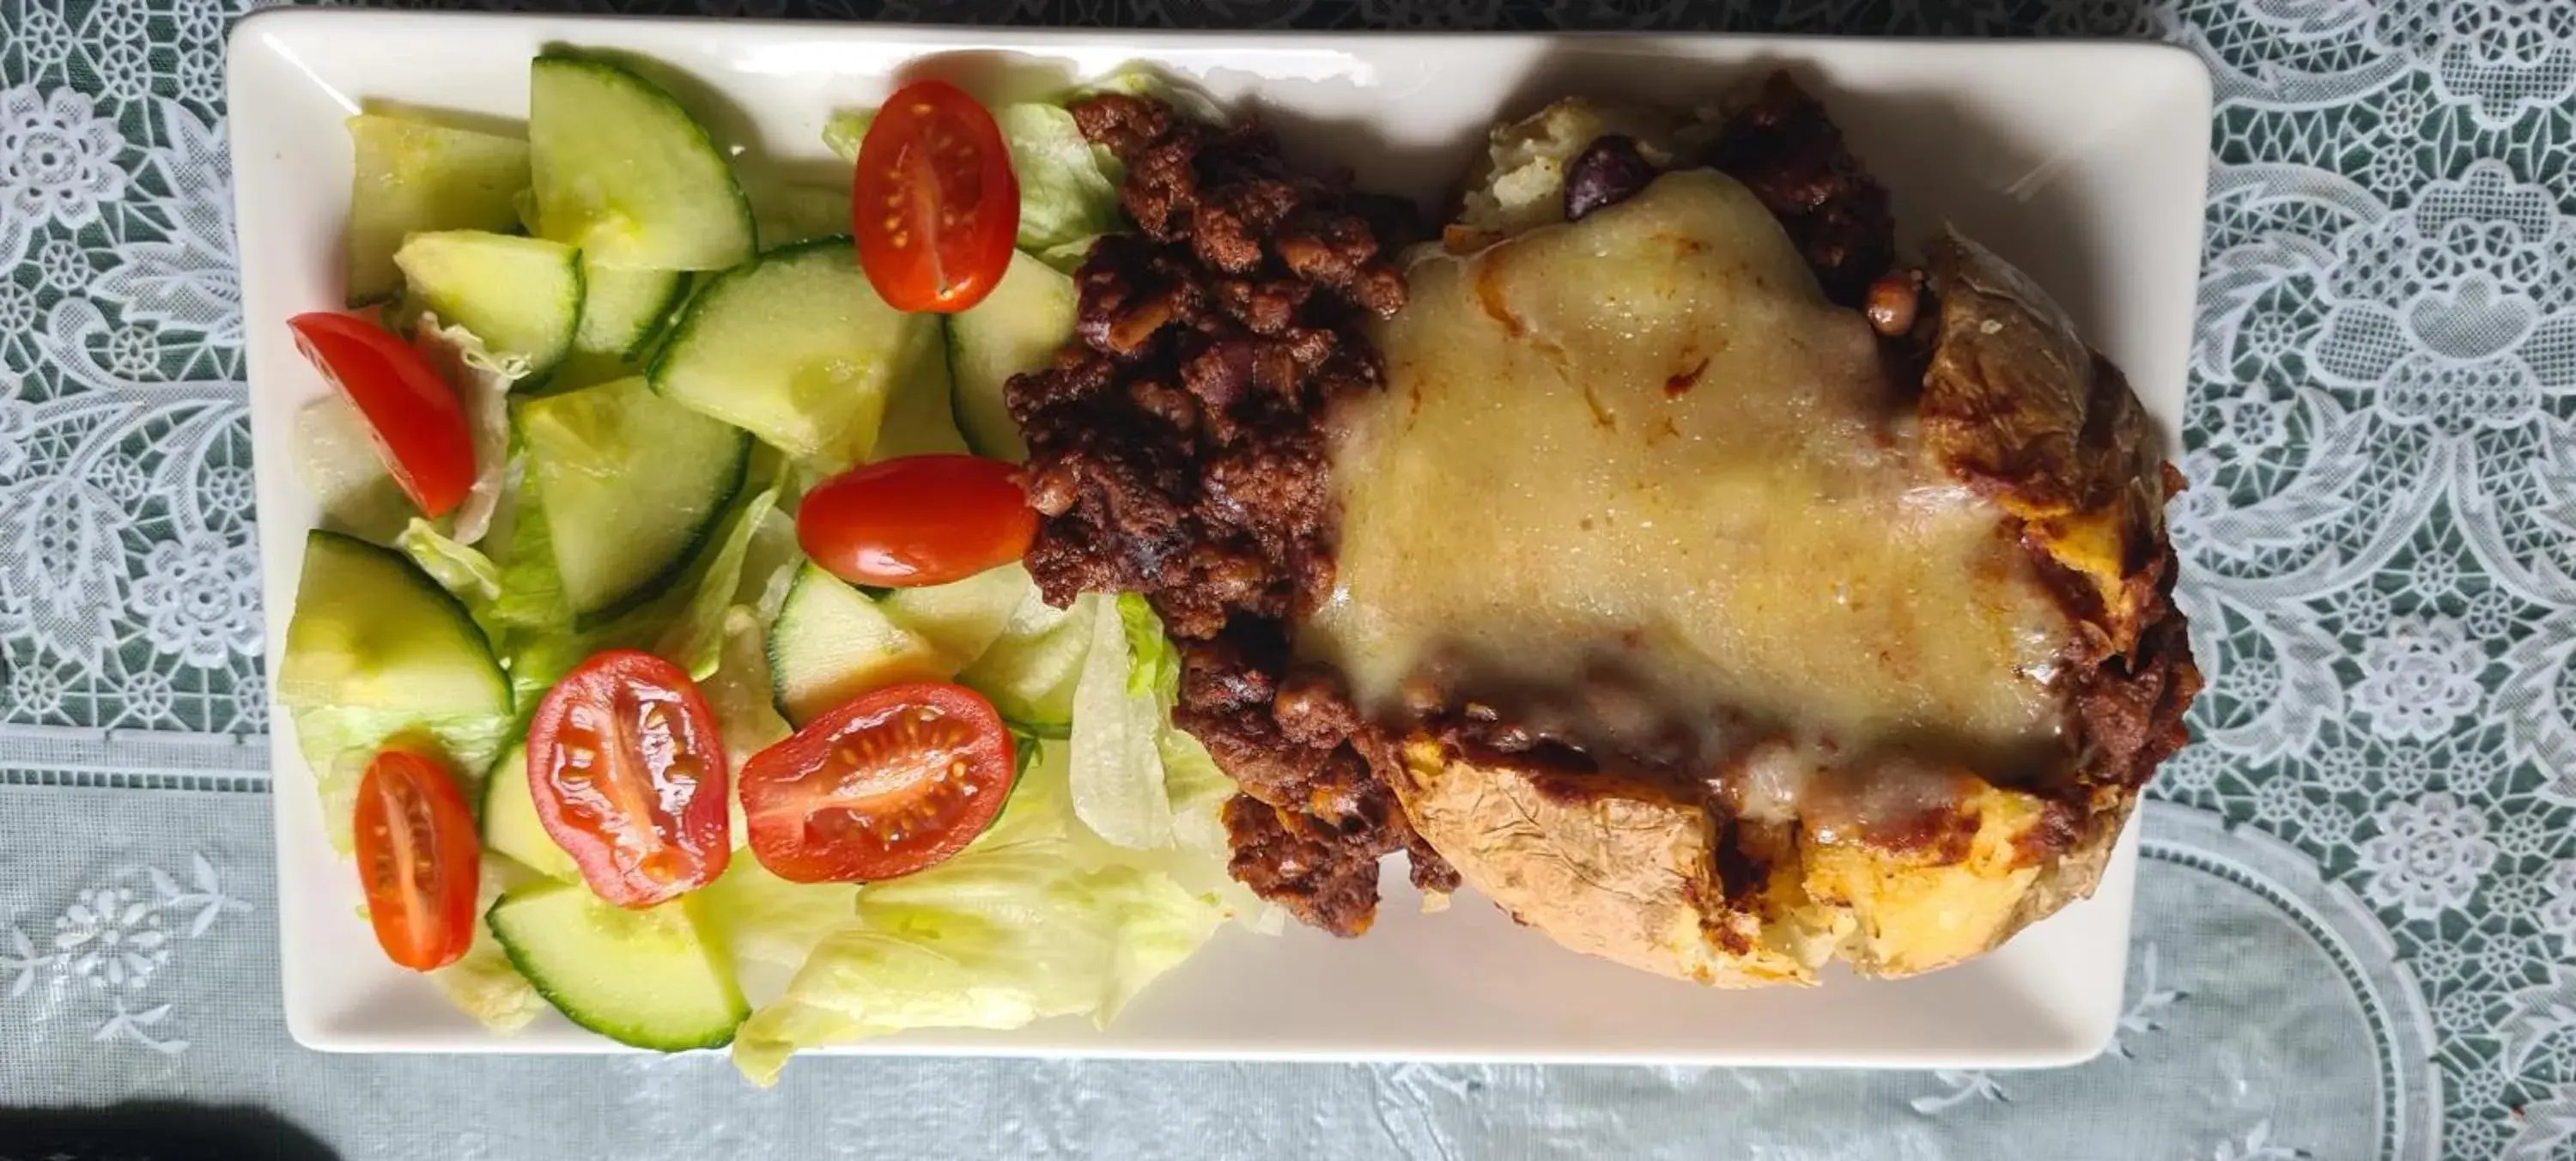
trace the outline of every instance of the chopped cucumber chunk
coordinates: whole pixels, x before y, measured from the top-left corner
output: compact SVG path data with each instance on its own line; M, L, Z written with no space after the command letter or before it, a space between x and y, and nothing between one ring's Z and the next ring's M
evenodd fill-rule
M772 689L780 714L799 726L867 690L898 682L943 679L954 671L937 645L894 621L874 600L809 562L799 570L770 633L769 649Z
M1094 596L1086 595L1065 610L1050 607L1032 584L1000 636L956 680L985 695L1013 726L1038 737L1063 738L1069 736L1074 692L1091 640Z
M879 601L888 619L937 647L949 672L960 670L981 656L1005 631L1025 597L1036 588L1025 568L1017 561L944 585L894 589Z
M431 739L469 790L476 787L511 719L512 691L482 632L457 600L402 555L350 537L319 530L309 533L297 598L277 676L280 701L289 709L299 747L322 793L327 832L337 850L348 850L353 797L368 760L387 740L414 734Z
M517 968L549 1003L578 1025L630 1046L667 1051L721 1047L750 1012L727 954L702 932L686 899L635 911L604 903L579 883L546 883L504 894L488 911L487 922Z
M585 292L580 322L568 357L549 385L568 389L639 376L653 346L660 340L687 293L691 275L676 271L636 270L603 266L585 257L581 263Z
M1077 298L1074 280L1025 252L1015 252L1003 279L984 300L948 320L949 363L955 392L954 415L969 445L980 455L1017 462L1027 459L1026 443L1004 406L1004 390L1011 377L1049 367L1074 332Z
M772 250L809 241L850 234L852 227L851 191L846 183L838 187L802 182L779 182L760 187L752 195L756 223L762 247Z
M602 266L655 270L718 270L734 266L754 254L754 231L750 205L726 158L704 130L666 90L632 71L603 61L548 55L532 62L529 129L531 176L539 223L546 237L573 245Z
M346 232L346 299L354 307L390 297L401 283L394 256L409 234L450 229L510 231L518 225L513 199L530 185L530 150L527 141L394 116L362 113L346 120L355 154L350 209Z
M506 856L531 870L559 881L580 883L581 873L569 854L553 841L537 815L526 767L528 756L524 745L516 745L495 764L487 781L481 808L481 836L486 851Z
M582 622L596 624L657 595L680 577L697 548L710 535L745 480L751 447L746 434L654 395L640 379L629 379L527 402L519 410L520 431L529 453L529 471L566 601Z
M970 450L953 416L950 378L945 363L932 349L931 357L914 359L910 368L895 377L876 438L867 458L872 461L929 453L961 453Z
M582 353L612 356L627 361L639 360L661 332L685 295L689 275L676 271L623 269L603 266L584 259L586 294L583 316L573 346Z
M277 677L281 700L292 707L325 706L415 710L427 713L509 713L509 686L483 635L461 603L401 554L345 536L320 530L309 533L295 607Z
M885 304L870 287L846 238L781 249L719 277L695 294L649 371L654 390L671 400L749 431L795 459L816 461L826 471L857 462L873 447L896 381L936 351L938 323L934 317L904 314Z
M542 380L571 352L584 307L584 278L578 253L559 242L480 231L460 230L416 233L407 240L395 256L413 306L435 313L443 323L465 327L502 364L523 363L528 381Z

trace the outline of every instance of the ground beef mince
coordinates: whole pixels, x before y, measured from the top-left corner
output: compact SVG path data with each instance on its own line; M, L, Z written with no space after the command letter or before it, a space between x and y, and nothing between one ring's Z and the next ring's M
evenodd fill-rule
M1351 192L1340 182L1291 172L1263 129L1204 125L1150 99L1104 94L1071 106L1079 129L1126 165L1121 199L1140 232L1101 239L1078 273L1077 337L1050 369L1014 378L1005 399L1030 446L1026 489L1043 522L1025 561L1047 599L1061 606L1083 591L1142 593L1182 650L1183 676L1174 722L1200 740L1244 792L1225 808L1235 877L1312 925L1347 936L1362 933L1374 917L1378 860L1391 850L1413 848L1415 881L1437 891L1455 887L1455 873L1413 837L1378 768L1394 756L1385 736L1362 722L1331 675L1290 671L1290 626L1330 593L1336 516L1320 416L1336 396L1380 389L1380 365L1357 331L1365 315L1389 316L1404 304L1405 284L1389 259L1419 234L1408 206Z
M1784 73L1773 73L1749 102L1728 116L1706 161L1743 184L1772 212L1807 259L1827 297L1842 306L1860 307L1873 282L1891 267L1894 257L1894 231L1888 196L1851 153L1822 105Z
M1363 319L1395 314L1407 293L1394 256L1424 234L1409 204L1350 191L1343 181L1293 171L1260 127L1204 125L1148 98L1103 94L1070 106L1080 131L1126 166L1121 198L1138 231L1100 240L1078 273L1077 335L1050 369L1013 379L1005 401L1032 449L1025 482L1042 527L1025 561L1048 600L1063 605L1082 591L1143 593L1180 646L1184 674L1174 722L1200 740L1243 792L1225 808L1234 876L1312 925L1347 936L1365 931L1375 914L1378 860L1399 848L1411 852L1417 886L1453 890L1457 875L1413 833L1389 787L1398 755L1386 731L1359 718L1336 675L1292 668L1290 632L1331 593L1337 514L1322 417L1335 399L1383 388L1379 362L1360 334ZM1872 317L1896 348L1914 345L1897 286L1872 287L1892 267L1893 227L1886 195L1849 152L1820 104L1784 76L1775 76L1721 125L1706 151L1681 163L1710 165L1743 182L1781 222L1834 302L1879 307ZM1573 219L1629 198L1655 176L1632 142L1605 138L1572 164L1564 207ZM1540 732L1498 721L1456 723L1494 756L1569 768L1589 760Z

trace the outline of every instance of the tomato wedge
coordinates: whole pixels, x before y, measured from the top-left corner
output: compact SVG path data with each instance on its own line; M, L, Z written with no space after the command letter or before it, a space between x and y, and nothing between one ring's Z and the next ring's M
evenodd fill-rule
M880 687L835 709L745 762L741 788L750 848L764 866L784 879L804 883L877 881L916 872L944 861L966 847L1000 812L1015 779L1013 744L1000 716L982 695L954 683L921 683Z
M405 968L426 972L456 961L470 948L475 928L480 846L473 815L453 777L437 759L398 746L377 754L362 777L355 806L354 837L356 858L375 935L388 957Z
M594 655L556 684L539 704L528 731L528 776L539 819L550 836L572 857L593 893L626 908L650 907L707 884L723 872L731 854L727 759L713 715L688 673L650 653L618 649Z
M434 518L448 514L464 500L474 481L475 467L470 429L454 391L419 352L399 337L360 317L315 311L288 320L300 350L367 421L374 446L396 482L425 515Z
M874 289L889 305L908 312L957 312L976 304L999 282L1009 263L1018 228L1020 193L1007 148L991 115L973 98L949 83L927 79L902 88L885 101L863 138L853 176L852 224L860 262Z
M948 583L1021 558L1037 534L1037 513L1027 505L1014 465L969 455L944 453L901 457L859 467L824 482L804 496L797 513L797 537L806 554L822 568L853 584L887 587L916 587Z

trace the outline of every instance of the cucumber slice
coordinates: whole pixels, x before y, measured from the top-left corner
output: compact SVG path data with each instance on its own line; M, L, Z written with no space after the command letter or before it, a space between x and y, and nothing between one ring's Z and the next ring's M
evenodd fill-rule
M516 745L497 762L488 776L482 801L480 827L485 850L508 857L526 867L555 880L578 883L582 879L577 865L544 829L534 806L531 786L526 770L527 752L524 745Z
M890 393L901 373L918 362L924 349L935 350L938 321L893 310L871 290L848 239L830 239L782 249L717 278L695 294L649 372L654 389L665 397L751 432L794 458L816 460L827 470L855 462L874 446Z
M279 697L294 723L296 741L321 795L327 836L339 851L349 850L354 795L369 758L388 741L401 735L431 740L472 795L511 721L512 695L507 677L464 606L402 555L350 537L319 530L309 533L296 601L277 675Z
M665 89L626 69L600 61L545 55L532 63L529 126L531 176L538 216L546 237L572 245L603 266L657 270L711 270L729 268L753 256L754 232L750 206L729 164L705 131Z
M394 255L411 233L452 229L510 231L518 225L513 199L530 185L530 150L527 141L380 114L359 114L346 120L354 152L352 192L346 235L345 292L349 306L359 306L389 297L401 286Z
M640 360L685 296L689 275L678 271L622 269L600 265L586 258L583 263L586 292L580 326L574 340L574 350L586 354L607 356L631 362Z
M1090 603L1098 598L1086 595L1064 610L1050 607L1032 584L1001 635L956 680L985 695L1014 727L1034 736L1061 739L1070 736L1073 695L1090 642L1094 615Z
M1004 405L1004 388L1011 377L1050 366L1061 348L1073 337L1078 297L1074 280L1027 253L1015 251L1004 277L982 302L951 317L947 325L950 369L956 395L953 411L969 445L980 455L1019 463L1027 458L1027 445Z
M772 626L768 649L774 700L782 716L797 727L869 689L898 682L943 679L954 671L935 644L899 625L865 595L810 562L800 569Z
M632 1046L669 1052L727 1045L750 1010L727 955L700 931L687 899L631 911L602 902L578 883L548 883L504 894L487 913L487 924L514 964L548 1002L577 1025Z
M744 433L654 395L640 379L628 379L524 403L519 410L520 429L565 598L579 623L596 625L658 594L681 575L698 546L709 536L745 480L752 443Z
M1025 597L1034 591L1035 585L1023 566L1015 562L946 584L893 590L880 599L880 607L893 623L931 643L938 650L948 671L955 673L980 657L1005 631Z
M752 195L757 232L762 246L772 250L803 242L850 234L851 228L851 191L846 184L838 187L798 182L781 182L758 188Z
M953 416L950 377L938 344L925 344L909 365L894 378L876 439L867 458L873 461L926 453L960 453L970 450Z
M394 256L414 306L434 312L441 322L464 327L500 359L525 362L529 382L542 381L572 349L584 307L584 279L578 253L569 247L541 239L463 230L413 234Z
M465 607L403 555L347 536L318 530L309 533L298 592L277 677L280 700L290 706L409 710L429 715L510 713L509 682Z
M664 333L687 292L691 275L675 271L630 270L601 266L585 257L581 263L585 292L581 316L570 353L547 384L550 388L573 389L641 375L648 353Z

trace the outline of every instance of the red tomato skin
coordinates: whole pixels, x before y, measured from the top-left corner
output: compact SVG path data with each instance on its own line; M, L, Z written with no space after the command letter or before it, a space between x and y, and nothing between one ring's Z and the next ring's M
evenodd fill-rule
M972 97L947 82L926 79L906 86L885 100L864 136L853 174L852 227L861 264L880 297L900 311L944 313L962 311L981 301L1004 276L1016 241L1021 192L1007 150L991 114ZM918 205L923 195L936 191L936 204Z
M1004 807L1017 776L1011 735L988 700L968 687L947 683L914 683L879 688L845 703L747 761L740 781L750 849L763 866L782 878L803 883L882 881L926 869L952 858L986 830ZM919 813L918 823L937 823L935 828L886 840L883 817L863 815L856 806L827 802L849 779L834 763L838 755L887 741L871 732L903 729L899 714L937 711L953 735L945 748L950 762L964 762L967 772L951 785L937 772L877 796L882 813Z
M1014 465L970 455L941 453L902 457L862 466L828 480L805 495L796 514L799 544L815 563L849 583L882 587L917 587L947 583L1020 559L1036 536L1039 516L1028 506Z
M476 471L470 431L456 394L421 354L401 338L361 317L331 312L313 312L288 320L300 351L366 419L374 445L393 477L424 515L435 519L456 509L470 491Z
M475 932L480 843L472 812L453 778L441 762L403 747L385 749L370 763L359 788L353 825L356 856L375 936L388 957L399 966L424 973L453 963L469 950ZM398 843L392 829L398 821L419 821L428 831ZM406 848L415 856L408 864L401 857Z
M529 727L527 775L540 822L577 865L592 893L615 905L640 910L669 900L713 882L730 860L729 765L714 716L694 682L677 666L642 650L611 650L594 655L557 682L540 703ZM673 759L657 769L638 740L656 733Z

